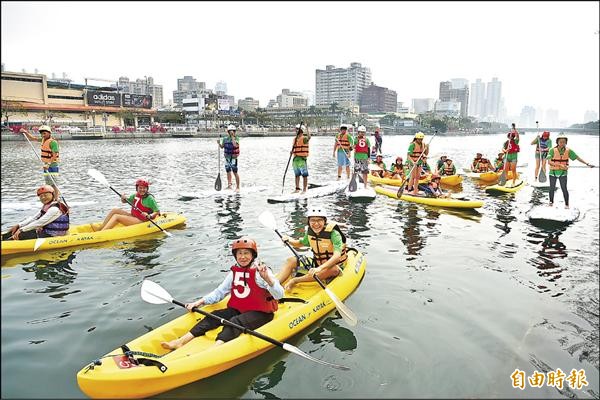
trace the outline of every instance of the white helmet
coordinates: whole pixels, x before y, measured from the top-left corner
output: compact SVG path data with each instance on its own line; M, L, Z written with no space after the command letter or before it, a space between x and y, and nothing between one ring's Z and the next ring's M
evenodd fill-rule
M308 210L306 214L307 218L314 217L322 217L326 219L327 219L327 213L324 208L320 207L312 207Z
M306 126L304 125L297 124L296 127L296 129L300 129L300 130L304 131L306 130Z
M347 124L343 123L340 125L340 129L346 129L348 128Z
M227 127L227 131L236 131L236 127L234 125L230 125Z
M366 132L366 127L364 125L360 125L358 128L358 132Z

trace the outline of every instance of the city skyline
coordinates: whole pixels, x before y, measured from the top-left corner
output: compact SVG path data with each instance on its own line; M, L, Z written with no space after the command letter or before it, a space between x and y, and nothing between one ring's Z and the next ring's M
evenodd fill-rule
M414 98L437 98L440 82L458 78L468 79L469 86L479 78L485 84L495 77L501 82L508 115L518 117L525 106L560 112L559 119L575 123L582 122L588 110L598 112L599 85L598 20L598 2L498 3L363 3L359 2L337 3L211 3L148 3L141 7L136 3L59 3L2 2L2 61L7 71L38 70L46 75L66 73L77 84L87 77L110 78L152 76L156 85L163 85L164 102L171 100L179 78L189 74L212 89L222 80L236 99L255 98L263 108L285 88L299 92L315 90L315 71L330 65L345 69L354 61L371 70L373 83L397 92L399 101L409 105ZM130 15L126 23L113 17L118 6L118 15ZM363 15L364 30L356 22L356 15ZM216 40L207 40L207 32L215 32ZM288 21L303 20L302 29ZM51 29L47 28L40 21L50 22ZM62 50L56 45L65 42Z

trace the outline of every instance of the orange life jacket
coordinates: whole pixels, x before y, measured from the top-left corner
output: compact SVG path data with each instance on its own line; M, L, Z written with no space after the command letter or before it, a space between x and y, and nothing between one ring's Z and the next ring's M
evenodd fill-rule
M304 136L305 135L301 134L296 137L292 151L295 156L302 157L308 157L309 153L309 147L308 143L304 143Z
M415 141L414 143L415 145L412 152L409 156L411 159L411 160L416 162L420 157L422 152L426 149L426 148L425 144L424 146L419 145L419 143Z
M350 149L350 145L348 133L347 132L342 135L343 134L338 134L337 139L339 143L338 144L344 151L348 152Z
M314 255L314 260L317 265L321 265L327 261L332 257L334 250L333 244L331 240L331 233L335 228L341 236L343 244L342 248L341 257L337 264L341 264L346 261L347 257L346 238L336 223L330 223L318 234L315 233L310 226L307 229L308 236L311 249Z
M57 141L53 138L49 138L49 139L42 142L41 149L41 158L44 163L58 162L59 161L59 157L58 153L53 153L50 146L51 143Z
M558 145L554 147L553 157L550 161L562 163L565 165L565 168L561 169L556 168L551 166L550 170L564 170L568 169L569 159L569 155L570 149L565 146L564 153L561 155L558 149Z

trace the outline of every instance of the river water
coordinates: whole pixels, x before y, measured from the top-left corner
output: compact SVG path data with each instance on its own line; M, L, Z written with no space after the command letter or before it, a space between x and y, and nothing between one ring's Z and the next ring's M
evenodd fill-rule
M2 260L2 398L78 398L84 396L76 384L76 372L91 361L185 312L179 307L146 304L140 297L140 283L147 277L159 282L178 300L189 301L209 292L221 281L232 262L229 243L243 234L257 239L261 258L277 271L289 253L273 232L259 224L257 217L265 208L275 214L282 232L299 235L305 224L304 214L310 204L322 204L344 226L353 245L367 254L367 272L359 288L345 302L359 317L359 325L349 328L335 311L288 341L313 356L352 367L348 372L330 369L276 348L259 357L223 373L162 394L157 397L329 398L486 397L550 398L599 396L599 214L598 169L572 168L569 173L570 202L582 212L579 221L563 227L532 226L525 214L534 205L547 201L548 193L528 186L513 195L489 197L476 182L466 177L460 189L471 198L486 201L478 212L458 212L407 203L380 196L368 203L351 202L341 193L314 200L268 205L266 194L281 192L282 180L292 137L241 138L240 175L244 186L269 186L269 191L249 191L238 196L181 197L182 192L212 191L218 168L216 139L62 141L61 189L72 208L72 224L101 220L111 208L121 205L117 196L85 173L90 168L99 169L118 192L133 193L135 178L148 177L162 210L177 212L187 216L187 226L172 230L172 238L159 233L136 239ZM26 142L2 143L1 189L2 230L37 211L39 205L34 192L42 181L37 158ZM478 150L492 159L504 140L502 134L476 137L435 137L431 143L431 154L447 153L460 165L467 165ZM332 156L333 138L315 136L311 142L310 180L323 182L336 178L336 166ZM560 368L566 375L583 369L588 386L570 385L565 379L563 389L550 385L513 387L512 373L519 369L528 378L536 371L547 374ZM598 166L599 141L597 136L570 136L569 145L585 160ZM410 138L406 136L383 136L383 155L405 157ZM521 170L530 180L533 173L533 135L523 135L519 164L529 164ZM285 191L293 190L293 171L289 167ZM555 203L563 204L560 190ZM225 187L225 170L220 173Z

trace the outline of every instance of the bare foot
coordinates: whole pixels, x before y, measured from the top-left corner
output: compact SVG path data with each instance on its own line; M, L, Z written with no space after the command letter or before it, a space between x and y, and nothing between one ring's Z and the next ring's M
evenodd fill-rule
M565 205L565 209L569 209L569 205Z
M239 193L240 192L240 188L238 187L234 190Z
M285 284L284 289L286 291L291 291L296 284L297 283L293 280L295 279L291 279Z

